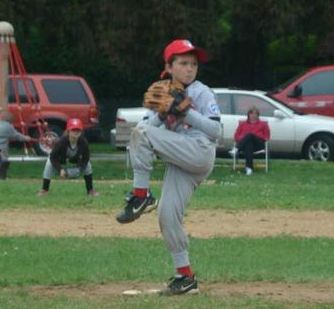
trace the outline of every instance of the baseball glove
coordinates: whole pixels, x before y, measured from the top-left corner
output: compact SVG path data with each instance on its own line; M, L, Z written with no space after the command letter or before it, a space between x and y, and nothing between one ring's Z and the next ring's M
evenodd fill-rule
M144 94L144 107L148 108L157 112L162 115L172 114L177 116L182 115L190 108L191 104L191 99L186 96L184 88L182 84L167 79L159 81L153 83Z
M69 167L65 169L67 179L68 178L78 178L80 175L80 168L76 167Z

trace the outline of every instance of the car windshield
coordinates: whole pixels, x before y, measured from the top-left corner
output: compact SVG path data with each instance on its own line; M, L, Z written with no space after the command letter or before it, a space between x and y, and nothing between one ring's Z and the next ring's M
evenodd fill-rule
M293 113L300 115L302 115L306 114L288 105L284 102L270 95L273 93L270 92L268 93L267 93L264 95L275 101L281 104L281 105L285 105L283 106L288 109Z
M300 73L294 76L283 83L277 86L270 91L268 91L268 94L275 94L286 88L288 85L292 83L303 75L305 74L306 70L305 70Z

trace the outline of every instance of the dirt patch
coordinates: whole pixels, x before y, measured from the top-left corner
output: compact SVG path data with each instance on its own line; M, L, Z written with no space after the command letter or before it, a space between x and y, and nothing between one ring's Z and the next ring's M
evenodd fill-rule
M330 292L334 289L334 283L308 284L294 284L282 283L260 282L253 282L251 283L244 283L222 284L217 283L204 286L204 291L210 294L223 297L230 296L235 296L262 297L280 301L320 303L329 303L334 302L334 294Z
M298 211L262 210L231 212L219 210L190 210L185 218L186 231L193 237L206 238L218 236L235 237L241 236L256 237L287 235L306 237L317 237L322 236L334 238L334 213L326 211ZM134 223L126 225L120 225L115 220L115 211L107 214L96 213L92 211L62 211L46 210L32 211L19 209L21 210L0 211L0 236L28 235L35 236L77 236L81 237L92 236L148 237L152 238L161 237L155 213L144 215ZM301 303L334 303L334 283L330 282L293 284L289 283L262 282L231 283L221 282L214 283L200 282L201 293L218 297L255 297L284 302ZM146 294L151 289L160 289L164 287L164 283L140 282L130 281L132 282L115 282L98 285L65 286L36 286L21 288L35 295L45 297L56 297L60 295L71 297L120 297L125 290L139 290ZM19 288L4 288L9 290Z
M266 298L278 301L283 301L307 303L334 303L334 293L329 292L334 290L334 283L315 283L299 284L283 283L261 282L252 282L250 283L200 283L200 291L205 294L220 297L255 297ZM124 290L138 290L145 294L152 289L160 289L164 287L163 284L139 282L116 282L101 285L69 286L48 287L44 286L37 286L26 288L32 293L39 296L52 297L63 295L70 297L96 297L117 296L121 295Z
M281 235L288 235L304 237L327 237L334 238L334 212L324 211L295 211L273 210L262 210L231 212L219 210L190 210L185 218L185 226L187 231L192 237L207 238L218 236L235 237L245 236L250 237L265 237ZM32 211L19 209L21 210L0 211L0 236L9 236L25 235L38 236L77 236L82 237L86 236L145 237L152 238L161 237L156 212L144 215L138 220L130 224L122 225L117 223L115 219L116 212L106 214L94 213L90 211L63 211L59 212L46 210Z

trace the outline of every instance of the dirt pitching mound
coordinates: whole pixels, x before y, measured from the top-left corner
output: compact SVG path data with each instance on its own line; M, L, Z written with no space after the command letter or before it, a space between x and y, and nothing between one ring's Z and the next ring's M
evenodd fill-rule
M309 283L297 284L283 283L261 282L252 282L250 283L200 283L200 293L220 297L258 297L270 299L278 301L286 301L300 303L334 303L334 293L329 292L334 290L334 283ZM63 295L70 297L92 297L121 296L124 291L129 290L138 290L147 295L151 289L161 289L165 286L163 284L139 282L114 282L101 285L87 285L78 287L74 286L59 286L55 287L37 286L27 288L29 292L39 296L52 297Z
M274 210L260 210L229 212L221 210L190 210L185 217L185 228L189 235L199 238L222 237L238 237L242 236L253 237L266 237L282 235L287 235L305 237L327 237L334 238L334 212L324 211L296 211ZM144 215L138 220L130 224L122 225L116 222L115 218L116 212L111 212L107 214L96 213L92 211L72 211L36 210L32 211L20 209L16 210L0 211L0 236L9 236L25 235L38 236L51 236L55 237L66 236L74 236L83 237L88 236L133 237L143 237L152 238L161 237L156 212Z

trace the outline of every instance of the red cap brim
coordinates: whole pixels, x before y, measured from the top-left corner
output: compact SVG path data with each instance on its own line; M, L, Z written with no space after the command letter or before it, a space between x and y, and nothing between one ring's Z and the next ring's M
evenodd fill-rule
M207 52L203 49L195 46L190 43L192 42L185 40L175 40L166 47L164 51L164 58L165 62L169 61L173 55L180 55L188 53L193 53L197 56L198 60L198 61L203 63L208 61L208 56Z
M173 55L180 55L188 53L194 53L197 57L199 62L204 63L208 61L208 56L207 52L204 49L196 47L194 48L188 48L183 51L180 51L176 53L174 53L168 56L168 59L165 59L166 63Z

